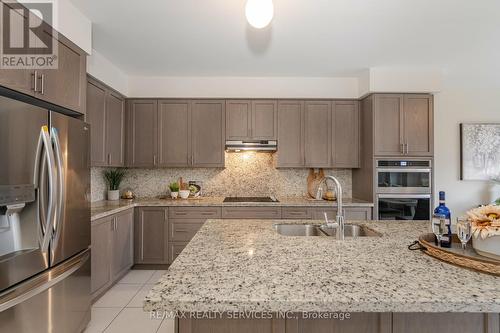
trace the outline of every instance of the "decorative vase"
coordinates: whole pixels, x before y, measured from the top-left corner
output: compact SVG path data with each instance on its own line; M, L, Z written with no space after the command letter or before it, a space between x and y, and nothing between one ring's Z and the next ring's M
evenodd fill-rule
M189 197L190 191L188 190L180 190L179 193L181 198L183 199L187 199Z
M108 200L109 201L115 201L119 200L119 190L108 190L107 194Z
M170 195L172 199L177 199L179 194L179 192L171 192Z
M473 247L478 254L488 257L493 259L500 260L500 235L492 236L483 239L480 237L472 237L472 243Z

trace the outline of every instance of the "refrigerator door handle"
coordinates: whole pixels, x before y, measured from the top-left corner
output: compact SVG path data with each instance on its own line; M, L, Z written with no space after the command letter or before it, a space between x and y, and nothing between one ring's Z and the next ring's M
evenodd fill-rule
M52 231L51 224L55 217L55 208L56 190L55 183L56 179L55 166L55 161L50 138L47 126L42 126L40 134L41 142L43 142L45 156L42 160L43 165L42 168L42 172L45 173L45 162L48 169L49 193L47 213L46 218L42 212L39 223L38 231L40 247L42 253L46 253L48 251L50 240L52 236ZM44 175L42 177L42 181L39 182L39 174L36 178L37 185L40 185L39 192L45 192ZM37 165L34 170L38 171L39 166ZM42 193L41 197L46 193ZM38 160L36 164L40 163ZM44 202L41 203L43 206Z
M0 294L0 313L19 304L45 291L67 278L79 269L89 260L90 256L89 250L85 250L84 252L69 260L68 262L58 266L34 278L27 281L12 289Z
M52 249L56 249L60 236L61 229L62 223L62 214L64 211L65 196L64 187L65 181L63 156L60 143L58 132L56 128L52 127L51 130L51 137L54 145L55 151L55 157L57 178L56 195L57 193L56 210L53 229L54 233L52 239L53 240Z

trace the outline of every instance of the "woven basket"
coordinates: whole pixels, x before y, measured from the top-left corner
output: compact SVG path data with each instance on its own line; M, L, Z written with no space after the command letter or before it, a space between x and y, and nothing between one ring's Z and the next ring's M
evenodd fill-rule
M422 251L431 256L446 262L459 266L474 270L479 272L491 274L496 276L500 276L500 261L482 256L476 253L472 248L468 247L465 252L461 249L459 239L454 235L453 235L451 248L443 248L435 245L435 238L434 234L430 233L429 234L425 234L419 237L419 242L423 248Z

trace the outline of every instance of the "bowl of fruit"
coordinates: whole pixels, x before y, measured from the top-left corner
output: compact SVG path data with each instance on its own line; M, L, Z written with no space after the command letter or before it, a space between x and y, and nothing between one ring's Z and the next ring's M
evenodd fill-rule
M473 247L478 254L494 259L500 260L500 206L496 205L488 205L468 211L467 214L471 220L472 224L472 243Z

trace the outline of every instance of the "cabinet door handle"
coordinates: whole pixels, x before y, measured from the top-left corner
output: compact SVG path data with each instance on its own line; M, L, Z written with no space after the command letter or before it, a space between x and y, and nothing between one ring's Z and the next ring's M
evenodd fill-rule
M178 229L173 232L178 233L186 233L189 231L185 229Z
M110 153L106 154L108 155L107 158L108 156L107 160L109 160L107 162L109 166L111 163L111 154Z
M191 157L191 165L194 165L194 155L192 152Z
M400 143L400 151L403 155L405 153L404 148L404 143Z
M407 141L406 146L406 153L408 156L409 152L409 145Z
M144 222L142 222L141 225L141 261L145 260L144 259Z
M32 75L33 79L33 84L32 88L35 93L39 91L37 91L38 89L38 83L37 85L38 79L38 72L36 69Z
M153 165L156 165L156 155L154 155L153 158Z
M42 73L41 76L41 87L40 92L43 96L44 95L45 89L45 74Z

